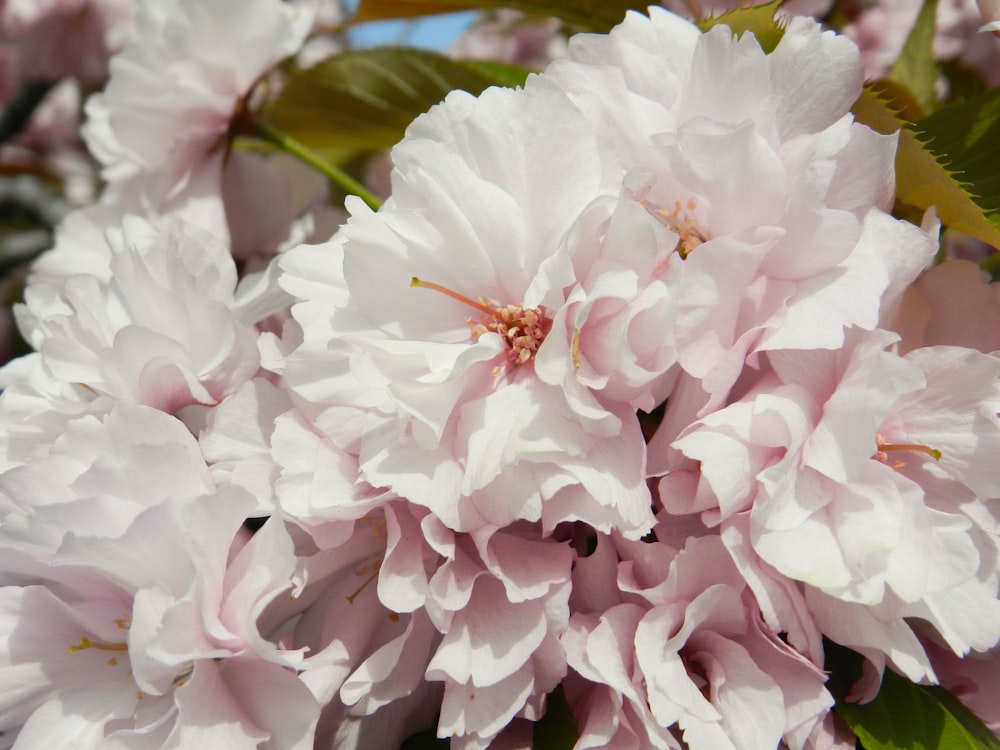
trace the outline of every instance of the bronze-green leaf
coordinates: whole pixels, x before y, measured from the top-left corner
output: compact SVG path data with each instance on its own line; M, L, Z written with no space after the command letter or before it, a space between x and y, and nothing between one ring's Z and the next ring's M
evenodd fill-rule
M938 72L932 49L936 19L937 0L926 0L922 5L914 26L907 38L902 51L892 68L889 75L890 80L905 87L920 105L924 113L933 112L936 104L936 87Z
M651 3L646 0L361 0L353 21L366 21L417 16L476 9L513 8L535 15L557 17L570 24L588 30L605 32L620 23L629 9L645 11Z
M409 48L383 47L350 51L331 57L315 66L292 75L279 95L260 115L264 123L317 152L338 155L342 159L354 154L386 148L398 142L413 119L439 102L452 90L459 89L478 94L491 85L522 84L529 71L504 63L492 64L480 61L457 61L433 52Z
M917 137L934 156L952 172L970 194L994 228L1000 230L1000 119L1000 89L994 89L982 94L944 107L934 114L915 122L913 127Z
M738 8L698 22L698 26L703 31L707 31L714 26L722 24L728 26L735 34L739 36L748 31L753 33L764 51L770 53L776 47L783 35L784 29L775 14L784 0L773 0L765 4L747 7Z
M857 120L882 133L900 132L896 160L897 201L921 210L935 205L939 217L944 224L976 237L1000 249L1000 232L996 223L997 213L991 206L1000 206L1000 186L992 185L992 193L977 192L995 182L987 169L973 169L973 175L983 183L977 186L962 169L969 166L963 156L963 147L970 153L985 153L991 150L988 142L976 141L964 147L951 143L955 127L938 116L951 117L951 106L930 117L913 125L901 117L885 97L869 85L852 108ZM1000 148L1000 143L994 135L993 145ZM966 120L959 128L970 126ZM994 163L995 155L985 165ZM982 122L986 122L990 116L984 116Z

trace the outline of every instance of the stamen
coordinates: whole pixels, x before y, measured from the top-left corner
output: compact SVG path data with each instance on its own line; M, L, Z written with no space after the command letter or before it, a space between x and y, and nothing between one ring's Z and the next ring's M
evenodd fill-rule
M128 651L128 647L126 643L107 643L95 642L86 637L81 637L79 644L71 645L67 648L70 654L74 654L82 650L90 649L94 649L113 652L125 655Z
M697 201L691 198L683 206L680 200L676 200L672 210L657 206L646 199L639 200L640 204L645 208L667 228L678 235L678 243L675 249L682 259L686 259L693 250L708 240L698 227L697 220L689 213L696 210L698 205Z
M532 359L551 328L552 323L542 308L525 308L523 304L500 306L491 300L489 303L481 298L475 301L440 285L421 280L417 277L411 277L411 287L418 286L440 292L481 312L479 321L469 318L465 321L469 326L474 340L478 341L479 337L488 332L498 333L510 350L506 354L507 364L515 367L524 364ZM498 377L503 371L503 367L493 367L492 374Z
M362 591L366 588L378 577L381 566L381 560L372 566L366 565L359 566L355 571L355 575L360 577L371 571L371 573L355 591L346 597L347 601L352 604Z
M889 452L904 451L910 451L923 453L932 457L937 461L940 460L943 455L941 451L922 444L895 444L887 443L884 435L876 434L876 453L872 456L876 460L890 466L895 469L899 469L905 466L905 462L895 460L890 463L888 455Z
M580 342L580 329L575 327L571 344L571 355L575 370L579 370L581 366L581 362L579 354Z
M173 687L178 688L183 686L186 684L193 673L194 669L194 664L193 662L183 670L184 671L177 675L172 682ZM218 664L223 660L217 657L212 660Z
M369 531L378 536L387 537L387 522L385 518L381 513L371 512L359 519L358 523L366 527Z

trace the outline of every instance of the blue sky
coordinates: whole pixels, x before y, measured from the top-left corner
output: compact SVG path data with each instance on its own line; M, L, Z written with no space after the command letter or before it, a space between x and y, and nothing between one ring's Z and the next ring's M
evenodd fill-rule
M458 13L430 16L423 18L408 20L372 22L357 25L351 29L350 36L357 46L368 46L382 44L403 44L441 50L446 48L471 24L475 17L475 12ZM357 4L355 0L349 0L347 5L353 8Z

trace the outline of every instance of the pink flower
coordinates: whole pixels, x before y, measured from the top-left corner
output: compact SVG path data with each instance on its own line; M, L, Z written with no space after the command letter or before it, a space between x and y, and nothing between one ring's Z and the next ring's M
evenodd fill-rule
M283 371L294 392L326 411L369 407L353 441L365 480L427 507L458 532L536 519L552 529L559 521L580 518L606 530L613 525L640 536L652 522L643 474L643 443L634 407L651 408L663 395L662 377L673 361L665 344L642 331L668 316L659 262L671 249L655 221L631 200L615 201L618 189L600 201L599 174L587 156L592 145L578 112L541 79L521 91L490 90L476 101L458 92L410 128L411 138L395 149L394 195L377 215L354 203L352 219L330 247L294 250L282 264L297 263L315 280L333 275L343 251L343 282L331 277L328 286L286 281L306 303L292 309L302 328L302 346L290 355ZM502 120L510 126L503 138L481 139L479 130ZM612 351L609 332L629 331L629 341ZM559 128L541 138L533 123L543 120ZM549 176L535 174L542 158L548 163ZM498 200L504 208L504 221L495 220ZM326 382L311 381L320 368ZM482 227L471 223L469 216L487 221Z
M0 588L0 673L11 688L0 697L1 726L24 747L50 747L72 736L81 749L111 742L121 747L155 746L176 749L206 743L216 748L240 747L270 739L280 746L308 750L320 708L294 669L303 660L301 651L286 651L261 637L258 622L268 605L291 589L289 577L297 562L286 535L284 547L269 539L278 522L246 544L227 567L231 543L253 501L242 493L222 491L201 497L168 500L141 513L119 538L70 534L38 585Z
M979 498L996 496L1000 477L988 457L998 448L997 359L968 349L938 347L915 350L904 358L883 349L894 337L878 332L852 335L842 352L772 352L768 358L774 369L741 400L694 423L673 445L688 458L700 462L700 477L688 484L682 464L661 483L660 495L669 513L701 512L708 523L722 523L723 533L748 575L786 617L802 608L798 592L762 582L771 576L805 583L805 603L822 633L867 655L880 670L887 657L912 680L934 676L926 657L903 618L916 616L932 624L956 653L992 647L999 638L994 522ZM809 624L786 625L801 645L811 639Z
M978 32L995 30L989 4L972 0L943 0L937 5L933 49L934 57L939 60L956 60L966 67L973 69L990 85L1000 84L999 67L1000 53L991 34ZM855 40L860 49L867 78L875 79L887 77L917 19L922 4L913 0L881 0L866 7L856 20L844 28L844 33Z
M313 22L308 10L273 0L227 1L206 4L193 0L142 0L138 3L134 37L111 63L111 77L105 90L87 102L88 121L82 130L90 150L104 166L103 176L123 191L122 183L135 177L155 205L174 198L190 184L200 183L199 171L218 170L219 162L211 154L219 145L240 102L260 76L284 58L298 50Z
M193 436L178 419L149 408L97 398L88 404L51 403L39 410L36 398L32 411L25 415L26 395L6 391L1 402L10 416L23 418L21 434L7 429L4 433L9 462L0 478L3 496L0 552L17 551L46 566L68 536L93 534L114 537L123 534L138 515L150 507L174 497L188 497L210 492L215 489ZM21 409L11 411L11 402L24 402ZM31 453L21 452L30 440Z
M674 328L678 362L719 405L748 362L753 367L760 352L779 349L834 348L842 345L844 328L851 325L871 329L877 324L880 297L888 285L893 261L883 240L885 223L903 225L884 216L893 194L893 140L854 123L847 111L861 90L861 69L855 46L804 18L792 18L778 48L766 55L749 34L737 40L722 26L703 34L674 16L651 8L650 19L633 13L607 37L578 37L570 44L570 58L555 62L547 73L587 115L601 139L601 153L623 170L643 175L644 185L635 196L676 237L678 261L669 289L676 305ZM913 230L899 243L930 245Z
M125 41L134 11L134 0L6 0L0 11L0 40L16 45L18 62L24 80L44 79L53 82L65 77L72 77L90 85L102 83L107 75L109 58L120 50Z
M498 9L480 19L453 44L449 51L452 56L463 58L476 58L501 60L531 68L543 68L553 60L563 55L566 47L566 39L561 22L554 18L541 20L528 17L518 11L506 9Z
M454 533L424 508L396 501L387 506L388 538L385 558L380 567L378 590L381 601L398 611L424 612L441 636L426 653L425 680L445 683L437 734L468 747L483 747L517 716L534 720L544 712L545 697L565 675L565 657L557 639L565 629L569 614L567 603L572 552L568 544L540 537L538 524L518 524L503 530L481 529L472 534ZM354 702L373 686L354 677L348 680Z
M825 674L786 645L764 626L753 598L718 537L690 538L680 553L663 543L617 545L610 538L600 537L596 554L579 562L573 581L586 592L576 600L577 609L563 638L571 667L595 686L577 695L582 746L679 748L678 734L691 749L775 747L784 739L791 747L802 747L821 726L833 699L823 686ZM617 560L617 592L607 587ZM573 691L582 691L583 685L576 683Z
M25 305L18 308L19 323L26 338L41 352L44 365L55 377L69 383L81 383L92 390L172 412L188 404L215 404L256 373L259 362L255 341L257 332L239 317L235 267L227 250L213 237L176 221L164 221L158 227L134 218L126 221L120 233L109 238L111 250L102 273L73 275L54 288L42 283L28 286Z
M885 325L899 332L902 337L900 346L903 351L925 346L946 345L969 347L987 353L1000 350L1000 287L989 283L985 275L975 263L962 260L952 260L929 269L907 288L897 312Z

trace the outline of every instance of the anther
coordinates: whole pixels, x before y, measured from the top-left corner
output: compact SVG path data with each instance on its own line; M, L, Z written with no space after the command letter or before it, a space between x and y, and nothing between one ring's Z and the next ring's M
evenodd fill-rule
M683 206L680 200L675 200L673 209L668 209L655 205L645 198L638 202L668 229L678 235L678 242L675 249L680 257L684 260L695 249L708 240L698 227L697 220L689 212L695 211L698 205L697 201L691 197Z
M470 328L473 339L477 341L484 334L490 332L497 333L508 347L506 358L507 364L515 367L525 364L532 359L551 328L552 322L541 308L525 308L522 304L501 306L491 300L487 302L481 298L474 300L435 283L425 281L412 276L410 285L434 290L475 309L481 313L479 319L467 318L466 323ZM497 366L491 371L494 376L502 374L504 368Z

